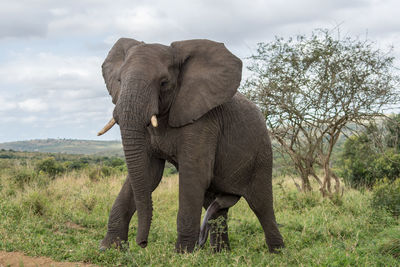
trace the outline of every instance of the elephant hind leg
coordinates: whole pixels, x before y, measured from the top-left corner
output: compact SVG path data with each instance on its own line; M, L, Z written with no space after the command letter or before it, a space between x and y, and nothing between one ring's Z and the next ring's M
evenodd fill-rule
M210 242L212 247L215 252L219 252L223 249L230 249L229 243L228 232L227 219L227 215L229 208L236 204L240 197L235 195L218 195L208 206L207 210L205 215L200 229L199 239L198 243L201 248L207 240L209 231L211 231L210 238Z
M277 225L273 208L272 178L272 174L269 168L264 167L264 165L258 165L253 181L253 182L248 189L248 191L244 196L250 207L256 215L264 231L265 235L266 242L268 246L270 252L275 253L277 252L277 249L284 247L283 239L280 233Z

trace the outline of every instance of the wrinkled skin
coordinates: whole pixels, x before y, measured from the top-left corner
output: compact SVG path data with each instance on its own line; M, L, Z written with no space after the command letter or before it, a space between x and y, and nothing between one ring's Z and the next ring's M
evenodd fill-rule
M229 244L226 221L222 223L223 231L217 232L209 221L221 216L226 220L229 207L234 205L243 196L257 216L265 233L266 243L272 253L283 246L283 240L278 229L274 214L271 178L272 170L272 150L264 119L258 108L237 91L241 78L242 63L221 44L207 40L192 40L175 42L168 46L157 44L146 44L132 39L122 38L114 45L103 64L103 76L115 107L113 114L115 121L119 124L128 171L128 176L110 212L107 235L100 244L102 249L109 248L114 244L118 245L127 240L130 219L136 210L138 214L138 227L136 243L142 247L146 247L152 216L152 206L151 193L159 185L166 159L179 169L179 208L177 222L178 236L175 249L179 252L192 252L197 244L202 246L207 239L208 233L211 232L211 244L216 251L229 248ZM200 223L202 206L208 209L202 227ZM151 115L156 115L158 119L158 127L153 127L150 123Z

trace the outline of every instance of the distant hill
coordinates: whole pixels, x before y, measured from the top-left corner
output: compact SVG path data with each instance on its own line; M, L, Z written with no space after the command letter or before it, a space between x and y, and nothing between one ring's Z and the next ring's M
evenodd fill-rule
M62 139L40 139L36 140L21 141L0 143L0 149L19 151L42 152L60 153L75 154L98 155L105 156L123 156L123 153L121 141L102 141L84 140Z

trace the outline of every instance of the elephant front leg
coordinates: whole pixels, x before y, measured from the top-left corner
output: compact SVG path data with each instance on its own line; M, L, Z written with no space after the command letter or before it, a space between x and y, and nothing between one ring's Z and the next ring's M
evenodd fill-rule
M108 227L107 233L104 239L101 241L100 250L104 250L111 247L113 244L117 247L121 246L122 242L126 242L128 238L128 233L129 223L136 209L132 188L129 182L129 177L125 181L123 186L113 205L109 216Z
M127 177L114 203L110 212L108 223L108 228L107 233L105 237L101 242L100 246L100 250L104 250L113 246L120 247L122 243L128 241L128 236L129 224L132 217L136 210L134 195L131 184L128 177ZM165 163L165 160L156 159L155 157L150 160L151 165L149 180L152 184L150 185L153 191L158 185L161 179Z

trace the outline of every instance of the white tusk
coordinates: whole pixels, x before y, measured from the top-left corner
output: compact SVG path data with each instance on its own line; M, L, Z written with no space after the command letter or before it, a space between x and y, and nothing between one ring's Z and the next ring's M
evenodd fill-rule
M158 127L158 123L156 115L153 115L151 118L151 123L153 127Z
M105 133L114 126L116 122L114 118L112 118L104 127L101 131L98 132L97 136L103 135Z

